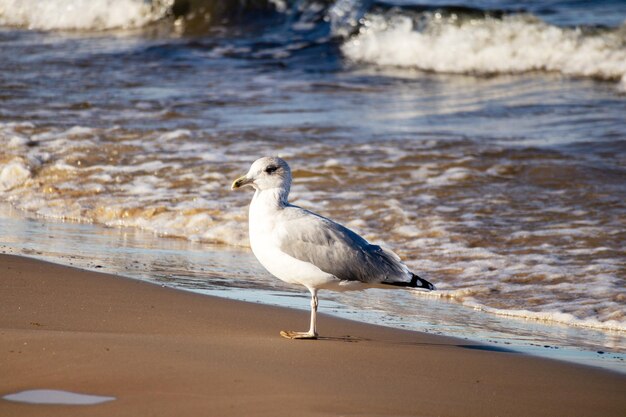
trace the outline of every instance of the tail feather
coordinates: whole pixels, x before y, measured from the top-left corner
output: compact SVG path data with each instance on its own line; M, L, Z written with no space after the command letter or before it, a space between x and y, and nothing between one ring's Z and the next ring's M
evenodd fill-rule
M420 288L432 291L436 289L434 285L428 281L422 278L415 274L411 273L412 277L410 282L385 282L385 284L401 287L414 288Z

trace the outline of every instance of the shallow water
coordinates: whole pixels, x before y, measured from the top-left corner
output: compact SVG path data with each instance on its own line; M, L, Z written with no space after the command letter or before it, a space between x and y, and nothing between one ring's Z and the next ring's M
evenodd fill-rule
M569 336L590 329L591 345L623 350L626 325L626 100L623 92L626 73L626 7L623 2L464 2L465 8L444 7L440 1L371 2L343 0L324 2L262 2L228 9L210 1L190 1L186 13L181 2L104 1L46 2L0 0L0 193L0 199L21 210L41 217L137 228L162 236L174 236L230 254L247 248L247 207L251 194L229 192L229 185L259 156L276 153L288 159L294 171L293 202L333 218L397 252L413 270L438 285L440 298L420 301L471 311L477 328L492 322L504 333L518 334L508 317L527 319L586 346L586 337ZM409 301L381 293L377 295L392 317L414 317ZM246 270L237 269L251 287L273 288L273 279L259 284ZM226 288L232 277L219 268L214 273ZM199 254L197 268L214 268ZM460 326L454 320L436 324L441 328ZM258 273L259 268L251 258L245 265Z
M183 239L166 239L132 228L107 228L88 224L28 217L12 208L0 205L0 230L4 231L0 241L0 252L28 256L90 270L112 273L175 288L216 296L251 302L309 310L309 294L302 288L286 284L272 277L261 267L248 249L229 248ZM618 332L604 332L599 330L551 324L525 319L501 317L469 308L454 302L408 291L367 290L362 292L338 293L322 291L320 295L320 312L358 321L479 341L495 348L503 348L545 357L602 367L620 372L626 372L626 337ZM322 317L318 323L322 334L324 326Z
M54 404L77 405L91 405L98 404L115 400L115 397L90 395L59 390L43 389L36 389L34 390L27 390L5 395L1 398L9 401L33 404Z

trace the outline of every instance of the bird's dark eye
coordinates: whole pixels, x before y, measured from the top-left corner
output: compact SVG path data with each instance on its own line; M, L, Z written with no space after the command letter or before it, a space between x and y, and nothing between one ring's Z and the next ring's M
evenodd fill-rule
M274 165L269 165L271 166L266 167L265 172L269 174L271 174L276 171L277 171L279 167Z

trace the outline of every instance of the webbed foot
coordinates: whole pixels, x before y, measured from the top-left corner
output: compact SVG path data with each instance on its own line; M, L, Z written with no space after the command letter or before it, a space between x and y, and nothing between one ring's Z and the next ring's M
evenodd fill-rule
M317 339L318 335L316 333L310 332L305 332L285 331L281 331L280 334L283 337L289 339Z

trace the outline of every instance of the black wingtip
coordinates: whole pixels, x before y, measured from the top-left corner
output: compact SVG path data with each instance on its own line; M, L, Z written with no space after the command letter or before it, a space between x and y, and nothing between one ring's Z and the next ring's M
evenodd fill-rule
M411 275L412 277L410 282L383 282L383 284L392 285L392 286L410 288L418 288L425 289L431 291L435 290L437 288L433 284L426 280L412 273Z
M436 289L434 285L428 281L422 278L415 274L412 274L412 278L409 287L414 288L421 288L426 289L431 291Z

